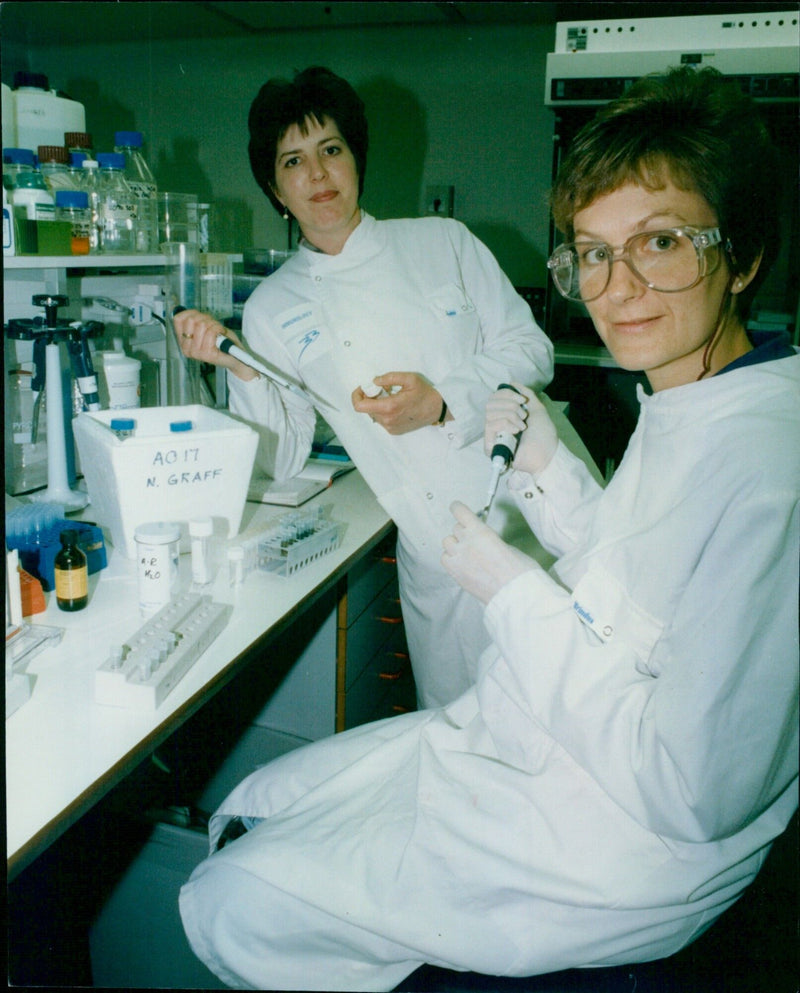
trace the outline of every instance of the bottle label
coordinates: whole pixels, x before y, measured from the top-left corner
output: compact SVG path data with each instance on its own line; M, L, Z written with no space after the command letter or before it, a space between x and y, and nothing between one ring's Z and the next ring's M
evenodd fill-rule
M4 254L13 253L14 245L14 239L13 222L11 216L10 210L4 206L3 211L3 246Z
M29 207L28 215L29 219L33 219L39 221L51 221L55 220L55 207L53 204L41 203L36 203L33 207L32 215Z
M107 222L113 223L126 222L136 217L137 211L136 205L134 201L124 201L117 199L112 195L108 195L103 202L103 213Z
M142 199L155 199L157 194L157 189L156 184L128 179L128 185L137 198Z
M79 599L88 595L88 569L84 566L74 569L65 570L57 567L54 570L55 587L57 599L66 600L72 600Z

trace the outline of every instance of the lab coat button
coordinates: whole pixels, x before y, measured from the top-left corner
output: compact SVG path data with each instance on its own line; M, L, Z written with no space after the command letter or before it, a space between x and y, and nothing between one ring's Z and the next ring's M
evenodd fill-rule
M426 493L426 499L431 500L435 499L434 498L434 496L431 492L427 492L429 493Z
M318 282L322 281L322 276L318 275L317 275L314 277L316 282Z
M351 347L351 341L347 340L346 339L343 343L344 347Z
M613 633L614 628L610 625L607 625L602 628L604 638L610 638Z
M527 500L533 499L534 495L532 491L529 490L524 492L524 498Z

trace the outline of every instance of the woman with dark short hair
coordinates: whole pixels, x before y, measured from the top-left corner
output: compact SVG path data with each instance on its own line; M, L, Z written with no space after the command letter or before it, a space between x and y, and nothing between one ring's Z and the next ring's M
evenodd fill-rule
M378 221L359 207L367 164L368 130L364 105L350 84L325 68L314 67L290 80L272 80L264 85L251 105L249 155L255 178L278 212L297 221L301 234L298 253L260 284L245 305L242 333L250 350L287 379L305 386L324 403L318 409L398 528L397 561L405 631L420 707L450 703L474 682L478 660L488 641L478 604L443 571L440 562L441 542L450 528L450 503L458 498L478 507L484 504L490 471L482 444L485 402L500 383L518 380L536 390L544 389L553 375L553 348L487 248L456 220L436 217ZM216 348L217 334L235 335L198 311L187 311L174 320L185 355L227 367L231 410L257 428L261 439L256 463L271 477L287 478L302 470L314 438L315 409ZM537 547L513 502L502 496L493 506L489 522L503 537Z

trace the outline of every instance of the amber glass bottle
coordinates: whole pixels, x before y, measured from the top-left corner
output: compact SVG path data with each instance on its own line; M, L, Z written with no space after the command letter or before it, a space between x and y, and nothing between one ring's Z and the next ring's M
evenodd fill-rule
M88 604L88 570L86 554L78 547L78 532L73 529L66 529L60 533L61 548L55 557L54 566L55 589L57 605L61 610L75 611L83 609Z

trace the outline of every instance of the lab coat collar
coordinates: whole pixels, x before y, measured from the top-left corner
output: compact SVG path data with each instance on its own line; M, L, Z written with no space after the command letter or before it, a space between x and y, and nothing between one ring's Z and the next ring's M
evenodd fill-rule
M349 236L341 252L336 255L329 255L302 242L299 247L310 269L315 270L323 269L329 271L342 269L361 264L376 254L380 246L376 239L377 229L377 220L361 208L361 221Z
M725 375L720 375L649 394L642 383L637 384L637 396L642 414L648 413L651 424L660 422L667 431L683 422L705 417L722 417L729 406L733 409L740 407L742 395L751 394L760 403L780 403L782 398L794 397L800 384L800 350L794 355L732 370ZM786 391L790 383L794 389Z

